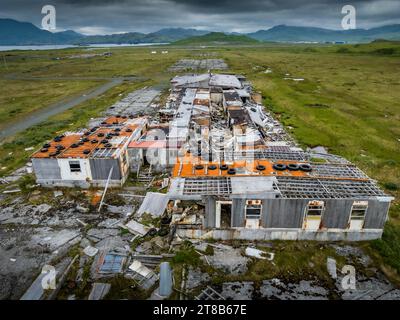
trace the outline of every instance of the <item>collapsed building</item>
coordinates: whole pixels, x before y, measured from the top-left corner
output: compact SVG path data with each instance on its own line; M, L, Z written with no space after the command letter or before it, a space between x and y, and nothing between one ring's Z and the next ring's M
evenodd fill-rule
M299 148L282 127L262 106L259 94L255 92L244 76L208 73L177 76L171 80L171 91L166 104L159 109L157 118L141 117L136 118L131 114L110 117L97 126L87 131L59 136L33 155L32 162L38 183L47 186L103 186L108 182L113 186L122 186L130 172L138 174L144 168L150 167L152 172L169 172L171 177L167 194L170 204L172 219L179 237L199 238L265 240L281 239L292 240L347 240L354 241L380 238L386 221L390 204L393 199L380 190L376 182L348 161L335 155L310 153Z
M79 187L86 188L93 186L105 186L108 180L109 186L122 186L129 175L129 162L127 149L130 142L138 139L144 132L148 121L146 117L131 119L126 116L107 117L100 125L85 131L65 133L56 137L51 141L43 145L43 147L32 156L32 165L38 183L44 186Z
M169 196L175 203L175 207L186 207L194 203L204 206L203 214L184 212L177 215L178 227L177 234L183 237L199 238L269 240L273 239L328 240L363 240L380 238L387 218L390 203L393 199L380 190L376 183L355 166L344 159L330 154L313 154L304 151L295 144L285 132L280 124L269 115L253 96L252 88L243 77L238 78L231 75L204 75L176 77L171 81L175 94L191 98L192 103L186 103L185 126L194 136L186 145L173 168ZM197 110L196 96L199 92L203 96L201 114Z

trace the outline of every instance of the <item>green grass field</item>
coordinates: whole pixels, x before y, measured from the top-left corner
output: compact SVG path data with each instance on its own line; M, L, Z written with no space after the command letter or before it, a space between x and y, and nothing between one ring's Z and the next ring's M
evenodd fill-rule
M67 98L81 94L92 88L99 86L104 81L55 81L45 80L41 81L21 80L0 80L0 130L5 126L24 118L33 112L41 109L51 104Z
M208 54L207 58L224 58L230 67L229 71L244 74L263 95L266 108L274 113L303 147L324 146L331 152L345 157L356 164L396 198L390 210L391 221L382 240L371 243L371 250L382 263L389 265L400 272L400 267L394 261L400 260L400 248L396 242L400 234L400 76L400 43L378 42L373 44L353 45L302 45L270 44L253 46L195 47L191 48L168 46L168 54L163 55L159 52L166 49L134 48L97 49L93 52L112 51L112 56L83 59L68 59L71 54L87 53L86 49L74 49L51 51L3 53L6 63L0 64L0 125L26 115L31 111L96 85L93 80L69 81L65 80L49 81L44 80L27 85L26 81L4 79L8 75L30 77L105 77L138 76L148 80L124 83L97 97L52 118L45 122L11 138L0 146L0 175L4 175L26 162L30 154L23 149L27 147L38 147L56 133L85 126L88 119L96 116L121 97L136 88L151 84L168 85L168 81L173 75L167 68L181 58L202 59ZM305 81L295 81L291 78L301 78ZM151 54L151 50L157 50L158 54ZM267 68L273 72L266 73Z

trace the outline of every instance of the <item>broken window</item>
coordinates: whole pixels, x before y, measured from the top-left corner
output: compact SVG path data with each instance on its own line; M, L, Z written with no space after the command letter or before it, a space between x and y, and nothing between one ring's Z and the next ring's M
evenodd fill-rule
M101 273L118 273L122 271L122 268L124 263L126 259L125 256L120 255L112 253L110 253L105 256L99 269L100 274Z
M364 219L368 206L368 201L354 201L351 212L351 219L362 220Z
M324 211L325 207L325 205L323 201L314 200L310 201L309 201L305 209L305 216L303 226L304 229L308 230L315 231L319 229L321 225L322 215Z
M322 201L310 201L307 206L306 210L307 216L317 216L315 217L321 216L324 210L324 202Z
M368 201L354 201L353 204L351 211L350 218L349 229L354 230L358 230L363 228L365 216L368 206Z
M70 161L69 164L71 173L72 172L81 172L81 168L80 163L79 161Z
M261 217L261 211L262 207L261 200L247 200L246 205L246 219L260 219Z

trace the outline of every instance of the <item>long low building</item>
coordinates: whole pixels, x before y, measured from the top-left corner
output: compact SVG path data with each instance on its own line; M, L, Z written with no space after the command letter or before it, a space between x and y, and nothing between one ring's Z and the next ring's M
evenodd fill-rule
M122 186L126 180L130 172L129 167L128 147L129 143L140 138L144 131L148 122L147 118L141 118L131 119L126 116L121 117L109 117L98 126L82 132L66 133L56 137L51 141L43 145L42 149L33 154L32 159L33 169L36 176L37 182L43 186L53 186L78 187L87 188L91 186L104 186L109 179L109 186Z
M103 186L109 181L111 186L122 186L131 171L138 174L143 167L148 171L170 171L171 177L167 197L173 203L173 222L177 227L176 232L180 237L195 238L266 240L276 239L299 240L347 240L354 241L381 238L392 198L380 189L375 181L350 162L336 155L311 153L303 150L291 139L280 123L273 118L260 103L259 96L242 76L205 74L178 76L171 80L172 89L165 109L160 109L160 118L168 123L144 117L137 118L127 115L110 117L89 130L64 134L47 143L31 157L38 184L45 186L69 186L76 187Z
M184 96L189 89L192 95L194 88L204 96L207 89L213 97L209 112L211 121L205 122L198 130L199 116L194 121L190 118L191 130L209 133L208 137L202 133L198 145L189 143L186 152L182 152L173 169L169 197L175 201L175 207L183 206L178 212L191 205L205 207L202 214L194 212L191 217L177 218L177 234L182 237L199 238L265 240L281 239L292 240L348 240L352 241L376 239L381 237L392 198L384 193L375 182L354 165L336 155L307 153L290 141L280 124L263 111L263 107L252 99L252 91L250 87L241 88L230 74L228 80L222 76L211 76L215 81L204 81L207 77L196 76L173 79L173 85ZM221 83L228 86L217 86Z

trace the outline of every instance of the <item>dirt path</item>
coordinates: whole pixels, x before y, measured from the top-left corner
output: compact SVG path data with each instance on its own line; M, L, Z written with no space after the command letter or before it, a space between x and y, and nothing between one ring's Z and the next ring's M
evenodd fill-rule
M54 103L46 107L31 113L27 116L22 118L18 121L7 126L0 132L0 141L26 129L34 125L36 125L46 120L50 117L56 115L97 96L120 84L124 81L130 81L140 79L135 77L105 78L92 78L78 77L74 78L70 77L65 78L35 77L11 77L17 80L31 80L36 81L57 79L58 80L109 80L107 83L103 84L96 88L92 88L77 96Z

